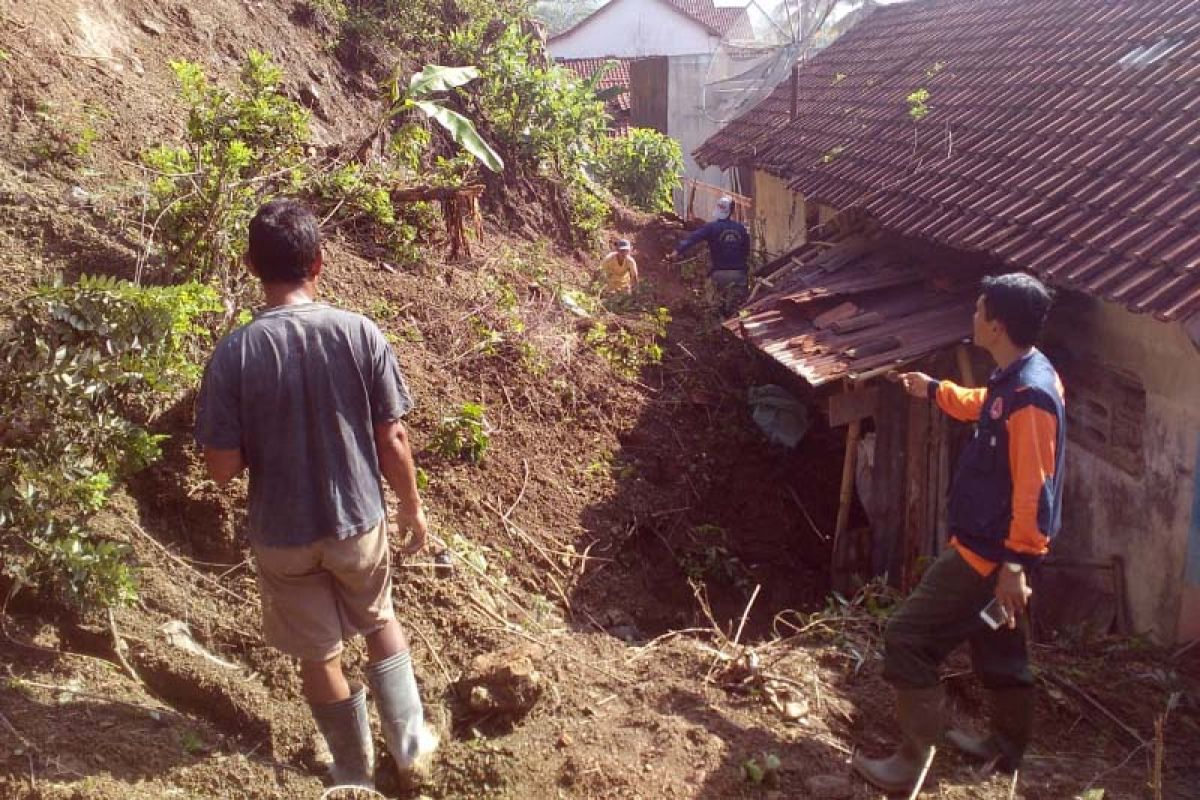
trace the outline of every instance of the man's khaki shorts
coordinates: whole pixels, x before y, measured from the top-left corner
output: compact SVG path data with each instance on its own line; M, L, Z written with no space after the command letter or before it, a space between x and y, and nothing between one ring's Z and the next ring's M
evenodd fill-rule
M395 618L391 594L390 556L385 521L370 530L348 539L325 538L311 544L293 547L253 546L262 600L264 640L286 654L306 661L326 661L340 654L345 640L359 633L366 635L376 631Z

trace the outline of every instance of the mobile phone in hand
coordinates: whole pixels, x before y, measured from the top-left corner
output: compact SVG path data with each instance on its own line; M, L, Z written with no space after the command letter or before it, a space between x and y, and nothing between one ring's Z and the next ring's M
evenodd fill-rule
M1010 617L1006 608L1002 605L998 599L994 598L980 611L980 618L993 630L998 630L1001 626L1005 626L1009 623Z

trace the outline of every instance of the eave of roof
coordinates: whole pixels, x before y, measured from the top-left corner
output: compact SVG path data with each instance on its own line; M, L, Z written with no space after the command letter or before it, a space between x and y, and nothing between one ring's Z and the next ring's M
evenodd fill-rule
M750 165L781 177L806 198L839 208L862 209L892 231L991 256L1011 268L1031 271L1057 286L1074 289L1168 321L1200 314L1200 18L1194 0L1141 0L1137 3L1102 3L1095 0L918 0L880 8L797 71L797 117L790 122L791 88L787 81L755 108L713 136L695 152L701 164ZM923 102L911 97L918 89L928 93ZM916 107L926 112L918 121L909 112Z
M861 381L963 341L970 334L977 276L964 275L950 282L939 276L934 266L909 259L869 238L857 235L830 247L811 245L800 248L774 277L774 290L748 306L725 326L815 388L840 380Z

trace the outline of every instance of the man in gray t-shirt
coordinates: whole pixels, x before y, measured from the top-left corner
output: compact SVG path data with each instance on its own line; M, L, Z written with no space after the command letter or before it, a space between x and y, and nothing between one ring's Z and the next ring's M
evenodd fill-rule
M304 694L335 761L331 770L335 784L373 786L373 753L364 686L350 687L340 665L343 641L360 632L367 638L367 681L376 700L387 745L405 779L425 768L438 740L425 724L407 641L394 615L383 481L387 481L399 498L398 528L409 537L400 552L415 553L424 546L427 528L403 416L413 405L392 350L376 325L365 317L313 301L322 264L317 220L305 207L283 199L262 206L250 224L247 266L262 282L267 306L250 322L220 341L205 371L197 406L196 434L211 477L222 485L247 468L249 473L249 533L262 596L264 639L299 661Z

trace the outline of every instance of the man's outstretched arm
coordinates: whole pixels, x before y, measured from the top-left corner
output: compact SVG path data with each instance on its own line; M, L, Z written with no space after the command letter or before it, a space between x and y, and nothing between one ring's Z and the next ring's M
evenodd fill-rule
M970 388L960 386L950 381L938 381L923 373L917 372L899 374L898 380L910 395L936 402L945 413L957 420L971 422L979 419L986 394L986 388Z
M406 553L419 552L424 546L427 533L427 523L417 485L416 469L412 456L410 441L402 420L398 419L388 422L374 424L374 433L380 472L399 498L400 508L397 521L401 530L409 532L411 536L401 550Z
M707 240L712 223L705 223L705 224L690 234L678 244L673 252L672 257L677 258L683 255L692 248L701 242Z

